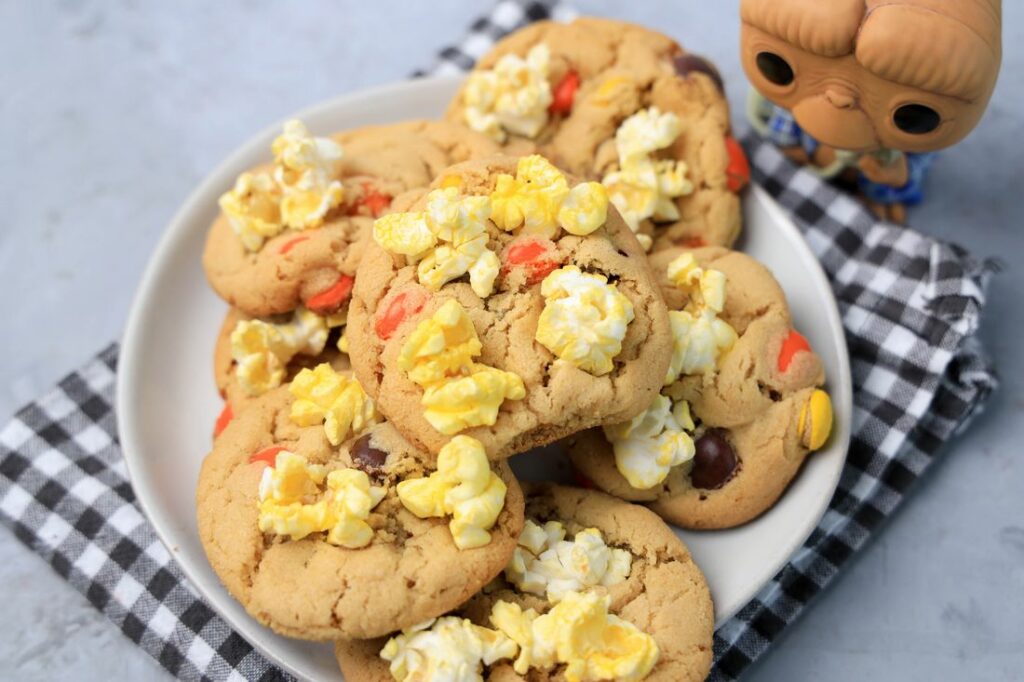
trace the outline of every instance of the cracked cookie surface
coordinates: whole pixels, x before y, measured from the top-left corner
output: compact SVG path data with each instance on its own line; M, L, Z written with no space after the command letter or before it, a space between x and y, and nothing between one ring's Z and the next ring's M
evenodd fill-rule
M417 121L361 128L331 136L343 149L337 178L343 185L344 199L324 216L322 226L303 230L286 229L265 241L257 251L249 251L221 212L209 230L203 258L204 269L214 291L229 304L256 318L290 311L341 284L341 276L352 277L358 264L363 240L368 236L374 217L384 211L392 199L403 192L428 185L440 170L454 163L494 153L498 147L488 139L455 123ZM256 171L269 171L271 166L260 166Z
M526 517L540 523L553 520L561 521L571 535L588 528L597 528L610 546L628 551L633 558L629 578L608 587L591 588L605 592L610 596L609 612L627 621L655 639L660 653L657 664L644 679L648 682L678 682L704 680L710 670L714 621L713 605L705 579L684 545L664 522L644 508L621 501L599 492L544 484L523 483L526 499ZM387 638L365 641L344 641L336 643L335 652L346 680L350 682L386 682L392 680L387 663L379 655ZM489 617L492 607L499 599L544 613L552 607L544 597L520 592L503 578L499 578L453 613L481 626L492 627ZM483 678L489 682L524 680L539 682L564 679L564 665L548 670L531 669L524 675L516 674L509 662L501 661L484 669Z
M546 116L538 109L541 125L533 136L505 129L504 149L511 154L539 152L567 171L587 179L600 180L618 167L615 134L625 119L652 107L678 116L682 130L670 145L653 153L653 159L684 161L693 191L672 200L679 216L639 222L639 232L654 239L654 250L680 245L732 245L742 228L738 193L750 171L741 149L731 137L728 106L717 69L703 58L688 52L668 36L636 25L613 20L585 17L566 24L548 21L535 22L503 39L477 63L476 72L493 70L509 54L526 60L535 46L545 45L550 55L544 76L552 94ZM451 103L447 115L449 121L472 125L472 85L467 82Z
M227 589L256 620L285 636L316 640L377 636L439 615L464 602L505 568L523 525L523 499L520 487L505 463L492 464L492 469L507 487L504 505L491 532L491 542L481 548L460 550L455 546L447 518L419 518L404 507L395 490L398 482L430 475L434 460L411 447L388 423L378 423L335 448L328 443L322 426L299 427L288 418L293 398L283 386L257 399L225 429L204 461L197 486L198 530L208 559ZM386 488L384 499L372 509L367 522L374 532L369 545L354 550L327 543L319 532L298 540L262 533L258 525L259 487L266 464L249 458L273 446L281 446L331 470L360 468L369 474L372 484ZM370 466L352 454L358 440L368 434L371 447L387 458Z
M491 458L502 458L554 441L576 431L610 420L628 419L643 409L658 391L671 353L671 338L666 309L637 240L613 207L608 207L606 223L584 237L564 232L552 240L544 240L549 268L572 266L607 278L630 303L635 316L626 329L611 371L598 376L559 358L537 340L538 323L546 307L541 283L528 269L507 267L509 250L524 236L500 229L491 221L486 221L487 246L505 262L490 295L481 298L463 276L431 292L418 279L416 262L369 242L357 275L349 316L348 337L353 370L378 407L407 439L430 452L437 452L449 439L424 418L423 389L398 367L401 353L417 326L435 314L447 302L454 299L466 311L482 347L477 362L518 375L525 386L525 398L503 401L493 425L473 426L460 432L482 442ZM517 160L499 156L456 165L443 172L435 188L456 177L465 197L487 196L494 191L498 176L517 173ZM409 195L395 202L394 211L422 210L428 198ZM407 306L382 337L380 322L388 319L397 302L417 301L416 306Z
M795 333L785 295L769 269L742 253L712 247L693 251L699 265L722 272L726 277L726 298L721 317L739 334L734 346L720 358L717 369L704 374L684 375L662 393L687 402L696 427L692 434L697 446L697 458L701 458L701 437L712 432L703 448L711 459L732 453L733 463L712 462L719 470L700 473L701 488L694 483L695 460L672 468L662 483L646 490L632 487L617 467L613 447L601 429L592 429L567 439L566 447L575 468L598 488L624 499L642 502L671 523L690 528L727 528L749 521L770 508L793 480L810 451L801 428L804 410L825 380L821 359ZM650 260L670 310L680 310L686 303L686 295L667 280L667 266L684 251L679 249L656 253ZM798 352L784 350L796 340Z

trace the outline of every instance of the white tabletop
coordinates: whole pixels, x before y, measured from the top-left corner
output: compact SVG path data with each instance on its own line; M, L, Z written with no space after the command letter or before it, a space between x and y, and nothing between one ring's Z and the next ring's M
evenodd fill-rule
M457 39L482 2L470 0L275 3L267 2L63 2L0 2L0 113L5 131L0 156L0 263L6 294L1 296L0 421L119 335L136 282L165 223L189 191L217 161L253 133L290 112L333 95L401 78L430 61L436 48ZM976 133L941 157L929 181L930 202L911 215L914 226L962 243L977 254L1005 258L1005 271L994 281L981 337L998 363L1004 386L969 433L951 443L887 528L748 677L769 680L958 679L1019 680L1024 660L1024 464L1019 456L1024 429L1024 357L1019 350L1024 331L1024 275L1017 261L1024 250L1020 144L1024 136L1024 3L1008 2L1005 9L1004 72L989 111ZM163 670L9 533L0 532L0 585L4 585L4 617L0 622L0 679L159 679ZM721 66L735 110L747 89L738 62L738 2L578 0L580 11L628 19L661 29Z

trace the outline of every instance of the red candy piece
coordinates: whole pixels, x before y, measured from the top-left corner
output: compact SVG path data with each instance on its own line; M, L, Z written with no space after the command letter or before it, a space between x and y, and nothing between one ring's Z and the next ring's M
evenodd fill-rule
M225 403L225 404L215 423L213 434L214 438L218 437L224 430L233 418L233 412L230 403Z
M595 489L596 487L592 480L583 474L573 466L571 473L574 482L578 487L586 489Z
M249 464L258 463L263 463L269 466L274 466L276 455L281 451L287 449L283 446L278 446L274 445L251 455L249 458Z
M323 314L335 311L348 299L351 294L354 283L354 278L346 274L341 274L336 284L328 289L313 296L305 302L306 307L315 312Z
M382 311L378 311L375 321L375 331L379 338L386 340L392 336L398 327L408 316L418 313L428 300L428 295L422 289L412 289L400 293L394 297Z
M574 98L577 90L580 84L580 75L575 71L569 71L556 86L554 89L552 102L549 107L550 114L568 114L572 110Z
M742 147L735 138L728 136L725 140L729 161L726 171L727 175L727 186L730 191L736 193L742 189L749 183L750 177L750 167L745 153Z
M561 265L557 257L554 243L549 240L539 237L528 237L511 243L505 253L505 261L504 270L506 274L513 268L525 268L528 273L527 283L532 285L542 280Z
M282 255L286 254L295 246L300 243L309 239L308 235L296 237L285 242L279 247L278 252Z
M680 245L689 248L699 248L707 245L706 241L701 236L694 236L692 237L684 238L678 242Z
M778 358L778 368L780 372L785 372L788 368L796 354L803 351L810 352L811 348L807 340L795 330L791 330L788 336L783 342Z
M361 183L363 194L360 198L348 211L349 215L356 215L361 206L366 206L374 218L378 217L387 209L391 202L392 198L390 195L380 192L370 182L365 182Z

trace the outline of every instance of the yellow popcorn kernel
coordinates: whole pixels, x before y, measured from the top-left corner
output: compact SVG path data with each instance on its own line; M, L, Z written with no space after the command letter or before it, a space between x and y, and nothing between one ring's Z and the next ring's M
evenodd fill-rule
M538 44L531 49L525 59L513 54L504 55L491 70L476 70L469 75L463 93L464 114L467 125L472 129L488 135L499 142L505 142L508 132L531 138L535 137L548 121L548 109L552 100L551 86L548 81L550 52L546 45Z
M833 410L829 395L821 389L815 389L811 395L810 399L802 408L798 418L798 430L803 445L813 451L821 448L829 438L833 423Z
M582 236L590 234L606 223L607 217L607 210L609 201L607 191L604 186L596 182L586 182L577 185L571 189L562 204L558 214L558 222L565 230L571 234Z
M261 174L242 173L237 179L233 188L221 196L218 203L229 224L247 250L256 251L261 249L266 239L272 238L284 230L279 207L281 195L278 187L271 176L265 173Z
M326 498L330 525L326 540L331 544L348 548L360 548L369 544L373 536L373 530L366 522L372 509L385 497L386 491L383 487L371 486L368 475L359 469L339 469L329 473L327 477L328 494Z
M614 368L613 359L620 353L628 325L635 318L632 303L601 275L584 273L574 266L566 266L550 273L541 284L541 292L545 299L545 305L538 321L536 340L561 359L598 376L608 373Z
M623 121L616 132L616 146L620 164L625 165L631 161L646 157L656 151L667 148L674 143L682 131L682 121L674 112L662 112L656 107L651 107L639 111Z
M363 471L346 469L333 471L328 474L324 466L312 464L304 457L283 449L276 455L274 464L265 468L260 482L258 523L261 531L286 536L293 540L300 540L314 533L327 532L326 541L335 545L353 548L366 546L372 540L372 530L366 523L369 513L385 496L384 488L371 486L367 475ZM322 488L326 478L326 493Z
M723 272L699 267L692 253L686 252L674 259L667 267L668 279L688 295L688 302L683 310L669 312L671 330L673 335L673 349L671 362L665 378L665 385L669 385L683 375L707 372L713 370L722 354L730 349L738 338L734 329L717 315L724 309L726 293L726 278Z
M304 308L299 308L289 322L283 323L261 320L243 320L237 323L230 337L232 356L236 364L235 373L242 387L251 395L259 395L281 384L288 364L297 354L316 355L324 350L329 330L328 322L322 317Z
M454 299L448 299L428 318L421 321L410 335L400 352L397 367L407 373L412 381L423 387L466 373L473 368L473 358L480 354L482 347L471 319L465 309Z
M291 120L285 123L283 133L273 141L272 148L275 159L275 178L283 193L280 208L283 222L292 229L302 229L319 227L327 213L341 203L344 197L342 185L338 178L343 151L338 143L328 138L313 137L301 121Z
M384 215L374 221L373 232L374 240L383 248L390 253L407 256L414 259L420 257L435 245L437 240L427 225L425 213L419 212L411 213L395 213Z
M465 436L456 436L439 451L437 462L437 470L425 478L404 480L397 485L397 493L403 505L419 518L452 516L449 526L456 545L460 550L486 546L491 538L489 530L494 524L504 505L506 485L492 470L482 444L475 439Z
M637 84L631 79L624 76L613 76L604 80L597 88L592 96L594 100L600 103L607 103L614 99L615 95L621 90L628 87L635 88Z
M439 432L446 435L452 435L471 427L494 424L500 407L504 400L522 400L525 396L525 387L521 378L514 373L474 363L470 375L448 379L428 386L424 389L422 401L425 419Z
M563 673L567 682L585 682L601 680L615 680L621 682L635 682L646 677L657 663L660 653L655 640L631 623L609 613L610 597L593 592L582 593L570 592L546 614L540 615L533 609L525 610L513 603L499 601L492 607L491 622L499 630L519 645L519 654L513 666L514 671L523 676L532 668L549 669L557 665L566 665Z
M500 228L507 231L522 229L524 233L541 235L551 239L558 235L559 227L559 211L570 191L565 176L544 157L536 155L519 158L515 177L504 174L498 176L495 189L490 196L492 209L491 219Z
M289 386L289 391L295 398L291 408L290 419L300 426L311 426L323 423L327 440L336 447L351 433L356 435L379 420L372 400L366 395L361 386L354 378L337 372L326 362L313 369L303 369L293 380Z
M381 658L389 662L389 669L394 679L400 682L429 682L434 680L452 682L482 682L483 667L504 659L510 659L516 655L518 646L501 632L473 624L470 620L450 616L445 616L406 629L388 640L380 653Z
M349 346L347 336L347 328L343 330L337 341L337 349L341 352L348 354L349 352Z
M592 528L578 532L572 540L565 540L565 527L557 521L550 521L542 527L528 518L511 560L505 571L505 578L521 591L546 596L551 603L559 602L568 592L578 592L598 586L611 586L624 581L630 574L632 557L628 551L607 546L599 530Z
M633 488L646 490L663 482L672 468L692 460L695 453L695 445L691 434L683 430L688 427L691 431L694 426L689 414L688 403L684 400L674 404L671 399L663 395L658 395L646 410L629 421L603 427L605 435L612 445L617 468Z

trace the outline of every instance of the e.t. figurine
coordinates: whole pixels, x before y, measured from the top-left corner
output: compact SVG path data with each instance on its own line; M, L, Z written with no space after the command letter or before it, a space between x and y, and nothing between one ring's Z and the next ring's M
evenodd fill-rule
M753 86L748 112L753 127L795 159L831 179L854 180L865 201L880 217L905 223L907 206L921 202L923 181L935 152L961 141L979 122L994 88L1001 61L1001 0L741 0L741 50L744 69Z

